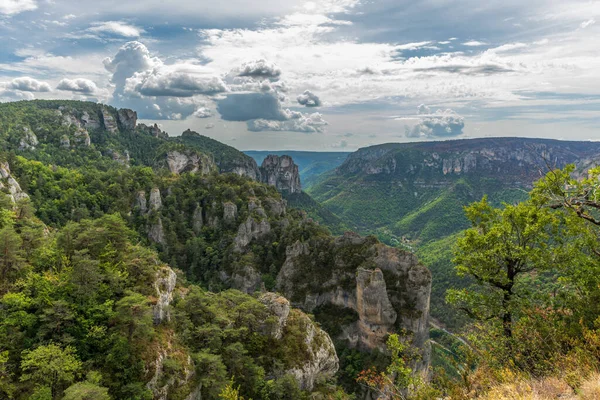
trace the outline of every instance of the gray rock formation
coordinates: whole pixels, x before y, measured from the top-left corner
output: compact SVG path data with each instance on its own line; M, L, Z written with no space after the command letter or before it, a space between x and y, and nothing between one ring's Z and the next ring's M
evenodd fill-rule
M22 200L28 199L29 197L21 188L18 182L14 178L11 174L10 168L8 163L4 162L0 162L0 189L8 188L8 195L12 203L14 204Z
M19 142L19 150L35 150L35 148L39 143L37 136L32 132L30 128L26 127L22 127L23 132Z
M203 222L202 207L198 204L195 209L193 214L192 221L192 228L194 232L198 235L201 231L203 226Z
M227 223L234 223L237 217L237 207L234 203L230 202L226 202L224 203L223 204L223 220Z
M153 188L150 193L149 202L149 207L151 211L158 211L162 206L162 201L160 191L158 188Z
M130 109L119 109L117 113L117 117L119 126L124 130L134 131L136 127L137 123L137 113Z
M427 320L429 315L429 299L431 287L431 275L428 269L419 263L414 254L388 247L371 238L364 238L351 232L330 242L297 242L286 249L286 259L276 279L276 289L307 312L312 312L316 307L329 304L342 308L354 310L358 316L358 320L343 327L339 339L346 340L350 346L368 350L385 347L385 339L388 334L405 329L412 335L413 344L421 350L422 361L416 368L421 372L426 370L429 360ZM330 254L332 258L326 266L317 260L322 259L322 254Z
M263 304L265 304L272 314L277 318L277 322L272 328L270 335L276 339L281 339L286 322L290 312L290 302L285 298L272 292L268 292L261 295L259 299Z
M162 221L159 216L156 221L151 224L148 230L148 238L154 242L162 245L166 245L166 240L163 226Z
M205 154L189 150L182 152L176 151L175 150L167 153L167 164L171 172L175 174L180 174L186 172L208 174L217 168L211 157Z
M291 310L289 301L283 297L272 293L265 293L258 299L265 305L276 319L275 326L272 327L270 333L274 338L279 339L283 337L286 333L286 326L291 323L301 326L304 333L305 331L304 342L307 352L307 357L302 365L287 370L286 373L295 377L301 389L309 391L313 389L317 378L322 377L333 377L339 368L339 360L337 356L333 342L327 333L321 329L305 314L297 310Z
M262 182L276 187L280 192L287 193L297 193L301 192L301 185L298 167L290 156L285 155L281 156L273 155L269 155L263 162L260 168Z
M141 213L146 213L148 209L146 195L145 191L140 191L137 193L135 206L139 208Z
M176 284L176 274L169 266L160 267L155 280L154 285L157 295L157 302L154 307L153 314L154 323L157 324L170 321L170 317L169 306L173 299L173 294Z
M86 110L82 115L80 119L81 121L81 126L87 130L92 129L96 129L101 128L102 124L98 115L94 114L90 115Z
M117 122L114 117L108 109L103 107L101 111L104 129L112 133L116 133L118 131L118 127Z
M267 220L264 219L258 222L252 217L248 217L246 221L239 226L238 232L234 240L234 251L241 252L245 250L248 245L253 240L259 239L270 233L271 229L270 225Z
M75 132L74 137L74 142L79 145L84 145L82 146L89 147L91 144L91 139L89 134L87 130L80 128Z
M252 266L247 265L242 268L235 271L231 278L231 286L235 289L239 290L246 293L251 294L255 292L264 290L264 286L261 274Z

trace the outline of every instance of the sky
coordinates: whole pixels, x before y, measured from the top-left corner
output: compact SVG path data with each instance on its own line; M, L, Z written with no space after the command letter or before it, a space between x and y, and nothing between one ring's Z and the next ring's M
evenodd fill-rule
M173 137L189 128L243 150L298 150L349 151L379 143L483 137L514 136L580 140L600 140L600 1L578 0L338 0L310 1L300 0L146 1L87 0L0 0L0 101L31 99L68 99L89 100L136 110L142 122L157 123Z

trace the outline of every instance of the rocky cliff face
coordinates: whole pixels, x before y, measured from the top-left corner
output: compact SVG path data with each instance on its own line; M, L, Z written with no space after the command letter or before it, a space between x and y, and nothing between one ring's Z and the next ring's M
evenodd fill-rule
M167 164L170 171L175 174L179 174L187 172L195 173L208 174L212 171L216 170L217 168L212 158L208 155L190 150L186 150L178 151L174 150L167 153Z
M137 125L137 113L130 109L119 109L117 113L117 117L118 123L121 129L124 130L134 131Z
M300 177L298 167L290 156L285 156L269 155L263 162L260 168L262 182L276 187L281 193L297 193L301 192L301 188Z
M313 389L315 383L318 377L332 377L337 371L339 367L339 360L337 356L333 342L327 333L315 325L307 315L297 310L291 310L289 301L283 297L272 293L265 293L259 299L262 303L266 305L272 315L276 318L276 322L272 328L271 335L276 339L281 339L286 333L286 328L288 324L299 325L305 334L304 341L308 356L303 363L286 371L286 373L293 375L298 382L301 389L309 391Z
M377 348L384 349L387 334L405 329L411 334L414 345L421 349L423 360L419 367L422 371L429 364L429 357L427 321L429 314L429 298L431 287L431 275L428 269L419 263L415 256L410 253L383 245L372 238L364 238L351 232L328 243L311 241L295 243L287 249L285 262L277 277L277 289L306 311L311 312L320 307L329 305L354 311L358 317L354 323L343 326L339 339L347 341L350 346L366 350Z
M361 149L351 155L337 170L339 174L389 175L393 177L416 181L426 185L434 181L442 182L469 175L490 176L512 185L529 187L547 171L549 167L563 167L570 163L578 163L586 159L600 160L600 144L594 143L587 145L580 142L573 142L537 139L509 138L458 140L442 142L429 142L405 144L387 144Z
M11 174L10 168L8 163L4 162L0 162L0 191L5 191L8 195L12 203L16 203L22 200L28 199L29 197L21 188L19 184L15 178Z

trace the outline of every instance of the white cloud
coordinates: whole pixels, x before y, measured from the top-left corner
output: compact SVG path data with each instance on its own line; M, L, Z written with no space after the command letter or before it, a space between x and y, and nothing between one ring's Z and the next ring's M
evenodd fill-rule
M9 15L13 15L28 11L34 10L38 7L35 0L0 0L0 14Z
M397 46L396 47L397 50L416 50L423 47L424 47L434 43L430 41L422 41L424 42L419 42L409 43Z
M68 79L66 78L61 80L58 84L56 88L60 90L90 94L97 92L98 88L94 82L88 79L81 78L73 79Z
M487 45L487 43L479 41L473 40L463 43L464 46L472 47L476 47L483 46Z
M594 18L587 20L581 23L580 26L581 29L584 29L590 26L595 24L596 22Z
M425 105L418 106L418 118L422 120L412 127L405 126L405 136L413 138L426 137L430 138L451 137L462 135L465 124L464 118L452 110L448 109L444 110L438 110L432 114L430 108Z
M307 107L317 107L322 105L322 103L319 97L315 94L308 90L305 90L302 94L297 96L297 102L301 105L303 105Z
M135 73L132 77L128 78L126 84L126 92L132 93L136 92L144 96L159 96L190 97L200 94L214 94L226 91L228 90L224 82L218 77L210 75L202 66L181 64L173 66L163 66L152 68L154 69Z
M28 77L19 77L21 78L16 78L9 82L5 83L5 87L11 89L26 92L47 92L51 91L51 87L48 83L41 81Z
M208 118L212 116L212 114L211 110L205 107L201 107L197 109L192 115L197 118Z
M93 33L104 34L110 34L119 36L127 38L136 38L140 36L145 32L143 29L127 23L119 21L107 21L103 22L97 22L93 23L91 27L86 30Z
M281 74L281 69L276 65L264 59L258 60L244 63L236 72L238 76L244 77L261 78L265 78L278 79Z
M253 132L268 131L285 131L307 133L322 133L327 123L320 113L306 114L289 111L291 110L286 110L289 119L281 121L261 119L251 120L247 122L248 130Z

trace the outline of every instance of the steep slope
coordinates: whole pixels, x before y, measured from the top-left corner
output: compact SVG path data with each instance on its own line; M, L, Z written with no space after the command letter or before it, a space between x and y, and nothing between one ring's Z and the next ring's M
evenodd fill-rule
M276 315L266 314L264 318L242 311L243 307L255 307L254 297L226 290L233 288L263 298L266 292L275 289L305 311L333 306L358 316L339 326L345 334L332 333L339 348L382 349L386 334L406 330L422 355L419 371L425 371L429 358L426 329L431 279L429 271L411 254L386 247L375 239L349 235L337 239L301 211L290 209L275 187L251 178L249 171L256 171L254 161L233 149L190 132L179 138L165 138L158 128L136 125L133 111L113 109L90 103L64 102L28 102L1 106L4 110L0 136L10 151L0 156L10 168L10 176L18 182L20 190L29 194L37 216L50 229L65 230L69 247L76 225L88 227L112 215L126 226L144 251L156 251L160 260L154 263L162 271L154 293L159 308L154 311L154 321L163 320L171 298L185 304L193 291L185 283L179 300L173 289L177 284L168 268L183 270L181 277L219 294L205 293L189 305L190 320L177 321L176 326L186 329L178 339L166 331L154 348L158 348L150 386L155 398L165 398L163 386L178 387L191 368L190 361L170 362L167 354L182 341L196 353L216 342L219 351L243 356L240 362L251 366L258 363L261 370L235 372L236 365L224 365L249 397L260 398L255 380L265 376L284 379L289 372L299 388L310 390L318 375L330 376L334 368L335 353L331 353L330 340L300 311L290 311L285 324L292 332L288 341L281 323L272 336L278 338L282 329L286 345L306 344L293 351L276 350L278 346L259 336L263 322L274 323L286 299L278 299L268 307ZM92 229L82 236L81 254L91 245L103 258L121 250L108 247L98 250L88 236L101 231ZM65 134L71 143L79 129L85 129L90 136L89 146L67 148ZM228 341L232 323L247 332L238 339L254 347L248 350ZM192 362L212 368L217 349ZM37 140L14 126L28 123ZM159 371L177 370L180 377L172 381ZM267 360L254 360L262 353L272 354L263 345L278 353ZM105 230L111 230L120 223L109 219ZM246 330L244 315L255 318ZM351 300L343 305L333 292ZM131 259L131 268L144 268ZM242 166L243 171L229 168L233 165ZM232 314L220 307L234 307ZM203 312L203 320L193 313ZM20 147L21 138L29 145Z
M537 139L497 138L402 144L386 144L362 149L350 155L340 167L328 173L315 185L308 190L309 194L358 232L375 234L387 243L414 250L432 268L433 278L432 315L449 324L457 324L453 314L444 303L444 292L449 287L463 285L462 281L453 275L451 260L452 256L451 242L447 238L468 227L462 207L487 195L492 203L498 205L502 202L511 203L525 199L527 190L551 167L561 167L569 163L576 163L583 167L600 160L600 142L573 142Z

